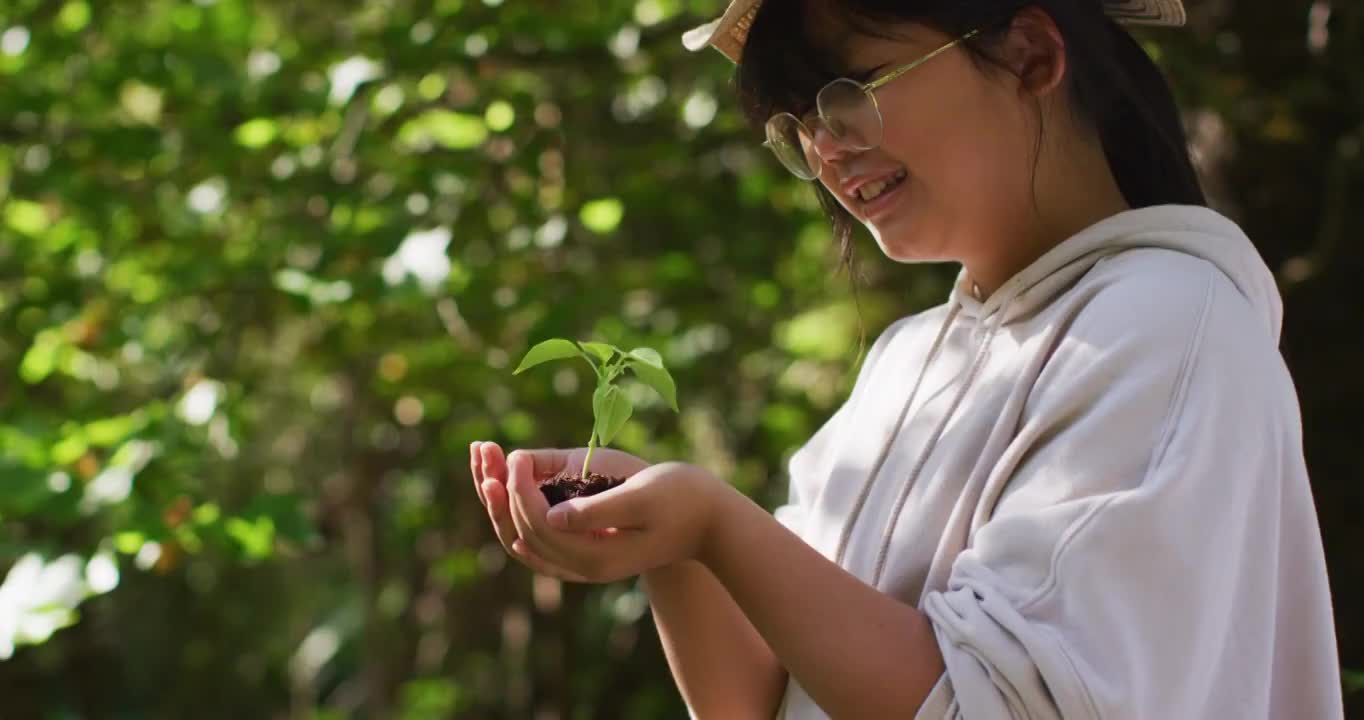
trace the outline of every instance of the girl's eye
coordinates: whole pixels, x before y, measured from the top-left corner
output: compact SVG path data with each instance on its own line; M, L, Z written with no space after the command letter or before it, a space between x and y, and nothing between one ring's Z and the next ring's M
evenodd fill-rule
M860 72L850 73L848 77L860 83L865 84L869 83L885 66L884 64Z

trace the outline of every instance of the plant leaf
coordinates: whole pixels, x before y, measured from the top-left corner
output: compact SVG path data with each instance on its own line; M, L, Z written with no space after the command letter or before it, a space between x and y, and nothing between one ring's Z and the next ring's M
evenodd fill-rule
M579 356L582 352L571 341L563 339L550 339L537 344L528 351L520 364L513 374L518 374L524 370L547 361Z
M654 349L647 347L638 347L630 351L629 355L635 358L642 360L660 368L664 366L661 355Z
M626 394L614 385L602 385L594 392L593 405L595 420L595 428L598 438L599 446L604 447L609 444L633 413L633 407Z
M604 365L610 361L613 353L617 351L615 347L606 343L583 341L578 344L599 358Z
M675 382L663 365L661 357L657 352L650 348L635 348L629 353L627 362L634 371L637 377L651 387L664 398L675 412L678 411Z

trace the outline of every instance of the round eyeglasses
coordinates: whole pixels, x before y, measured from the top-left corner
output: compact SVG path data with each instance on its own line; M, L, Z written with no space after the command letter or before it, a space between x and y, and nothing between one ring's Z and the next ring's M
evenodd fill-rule
M816 96L817 120L844 146L855 151L865 151L879 146L883 138L883 121L875 95L876 90L947 50L977 34L978 29L964 34L932 52L869 83L864 83L848 78L839 78L825 85ZM766 123L766 140L763 145L769 147L787 169L802 180L813 180L821 175L823 160L815 145L813 131L799 118L787 111L772 116Z

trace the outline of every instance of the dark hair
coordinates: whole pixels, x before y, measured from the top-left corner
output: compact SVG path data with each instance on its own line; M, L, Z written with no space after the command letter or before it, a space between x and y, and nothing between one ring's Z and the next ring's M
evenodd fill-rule
M1024 7L1037 6L1053 19L1065 43L1071 103L1082 120L1096 129L1111 168L1128 204L1134 208L1167 203L1207 205L1189 151L1175 99L1162 73L1132 35L1104 13L1100 0L794 0L764 1L752 23L738 67L736 80L741 104L750 125L760 130L773 112L788 111L801 116L813 105L813 97L824 84L847 73L835 57L810 38L808 2L823 2L820 11L841 17L855 32L887 38L896 23L916 22L955 37L980 28L981 32L961 45L978 65L1008 69L993 51L1015 15ZM852 232L857 222L821 184L814 183L821 204L832 222L843 265L853 273ZM1043 130L1040 126L1037 142L1039 148Z

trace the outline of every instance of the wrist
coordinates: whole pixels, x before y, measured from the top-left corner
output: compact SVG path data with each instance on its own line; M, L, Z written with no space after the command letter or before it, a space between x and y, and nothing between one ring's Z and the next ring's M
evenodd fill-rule
M709 499L707 506L706 519L693 558L708 569L713 568L729 541L730 533L743 506L749 502L745 496L732 486L714 477L709 486Z
M698 560L690 559L684 559L676 562L645 571L641 575L646 593L651 593L657 590L664 590L692 581L698 572L709 572Z

